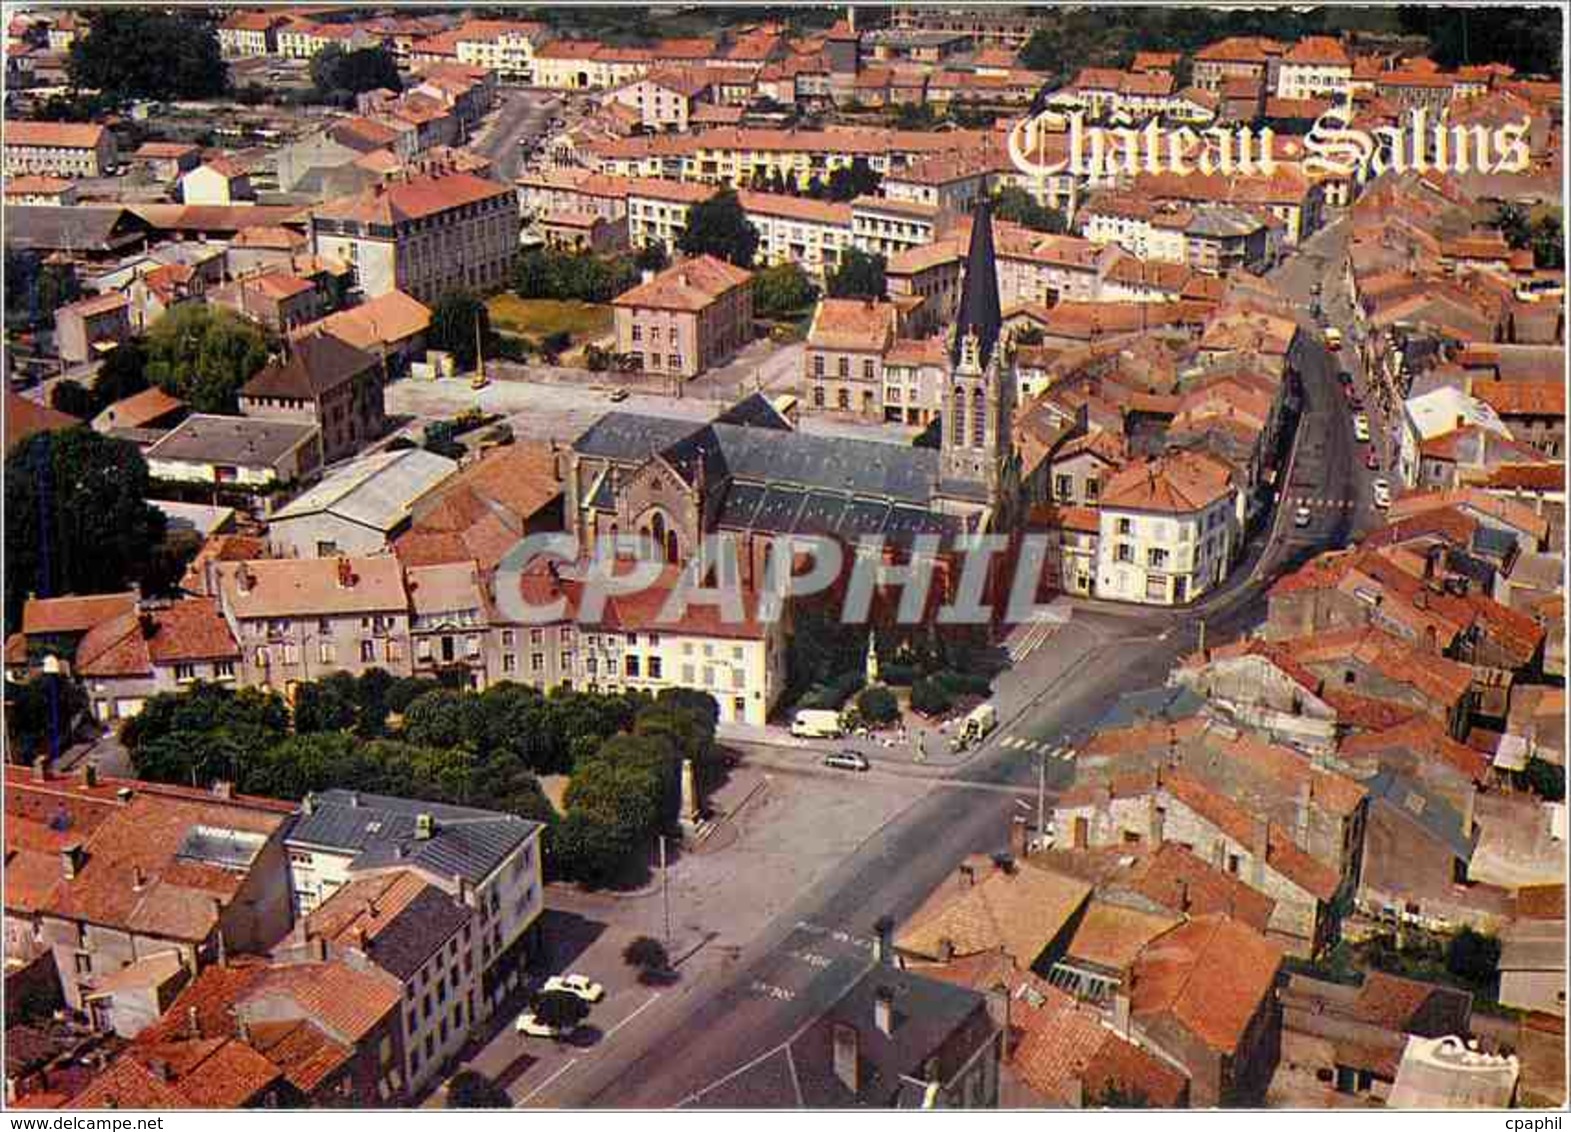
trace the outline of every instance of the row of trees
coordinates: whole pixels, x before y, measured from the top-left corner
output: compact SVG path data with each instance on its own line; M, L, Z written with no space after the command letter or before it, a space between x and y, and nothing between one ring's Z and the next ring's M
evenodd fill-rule
M827 180L815 173L804 186L793 177L789 179L778 169L772 171L756 170L748 186L755 191L833 201L848 201L864 195L876 195L882 180L881 175L871 168L866 159L858 157L848 166L841 166L831 171Z
M296 800L310 792L352 786L370 792L503 810L548 823L547 854L556 875L593 884L609 883L677 815L681 760L692 758L705 779L716 774L714 736L718 707L706 694L674 690L660 696L559 692L547 695L527 686L503 683L478 693L425 678L397 677L376 668L356 677L344 672L298 686L293 712L277 692L199 684L182 693L155 695L122 732L139 778L198 785L222 779L246 793ZM538 775L570 772L566 817L560 820L539 787Z

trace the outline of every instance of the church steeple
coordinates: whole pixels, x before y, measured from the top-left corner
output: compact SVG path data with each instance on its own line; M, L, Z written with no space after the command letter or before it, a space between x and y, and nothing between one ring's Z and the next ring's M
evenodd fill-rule
M966 339L974 334L977 344L976 366L986 369L999 337L1002 321L990 205L986 195L980 195L973 213L971 236L964 274L963 287L951 359L956 366L960 363Z

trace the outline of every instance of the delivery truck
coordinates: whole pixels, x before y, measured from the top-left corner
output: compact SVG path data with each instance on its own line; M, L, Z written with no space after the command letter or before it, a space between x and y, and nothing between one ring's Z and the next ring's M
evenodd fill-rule
M992 704L984 703L975 708L963 718L953 740L953 747L957 750L965 750L978 744L997 727L997 710Z
M845 731L840 712L826 709L801 709L795 713L790 728L791 735L800 738L840 738Z

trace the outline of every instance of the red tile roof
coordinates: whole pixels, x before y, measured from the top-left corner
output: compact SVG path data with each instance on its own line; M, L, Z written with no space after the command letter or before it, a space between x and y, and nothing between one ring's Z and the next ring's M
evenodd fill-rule
M620 307L639 307L696 312L705 309L732 290L749 282L753 275L749 272L708 254L677 262L647 282L634 287L615 298L612 305Z
M8 450L32 436L41 432L69 428L82 423L79 419L7 389L4 402L5 430L5 445Z
M1251 929L1222 915L1195 918L1154 941L1144 952L1133 968L1130 991L1132 1011L1137 1018L1169 1018L1218 1053L1237 1053L1256 1013L1271 995L1283 955L1279 947Z
M6 147L21 146L78 149L94 149L107 134L103 125L21 120L8 120L6 124L4 143Z
M73 595L55 598L31 598L24 604L22 631L27 636L83 633L97 625L134 609L138 598L135 590L121 593L77 596Z
M331 201L315 209L315 216L325 219L389 225L438 214L467 205L513 195L513 190L506 186L465 172L443 174L424 174L401 181L374 185L355 196Z

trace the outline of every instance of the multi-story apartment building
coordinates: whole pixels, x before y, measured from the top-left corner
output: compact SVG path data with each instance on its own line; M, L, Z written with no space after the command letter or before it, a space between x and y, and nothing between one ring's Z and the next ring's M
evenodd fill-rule
M685 132L698 102L711 85L711 77L702 69L654 71L604 95L605 101L635 110L640 125L650 130Z
M295 684L340 672L358 673L378 667L398 675L410 674L409 600L400 563L391 555L361 558L288 559L214 563L211 568L220 609L241 649L241 683L291 692Z
M433 172L375 185L354 196L329 202L312 213L313 251L320 257L335 258L351 266L354 283L366 297L376 297L397 289L428 305L450 291L462 288L486 290L505 284L518 249L518 215L513 191L503 185L465 172Z
M614 299L617 353L635 356L639 370L689 379L726 360L752 339L752 273L708 255L682 260Z
M450 34L459 63L488 68L511 81L530 82L536 77L535 55L540 46L550 40L550 32L543 24L527 21L470 20Z
M924 336L937 333L950 325L957 311L962 279L961 262L964 249L959 239L944 239L888 257L885 272L887 294L902 310L907 320L906 332L916 336Z
M1324 36L1309 36L1293 45L1282 57L1276 78L1275 89L1277 96L1284 99L1345 98L1353 73L1352 60L1339 40Z
M792 262L820 281L838 268L843 252L852 242L852 208L845 204L743 190L737 194L747 219L759 233L758 255L766 266Z
M544 826L511 814L337 789L307 796L284 842L288 854L289 884L297 912L306 916L331 908L333 895L362 878L386 874L390 866L416 875L472 914L458 929L457 948L450 947L451 935L414 972L417 1001L408 997L409 982L405 980L405 1011L418 1004L420 1016L410 1032L420 1035L419 1057L409 1059L414 1074L436 1054L442 1031L424 1026L429 1017L423 996L429 992L433 999L431 1012L458 1025L485 1021L519 984L527 962L539 946L538 920L543 908L540 834ZM470 977L471 968L478 982L460 1013L454 989Z
M1225 83L1235 80L1243 80L1261 84L1267 89L1275 89L1277 68L1287 47L1277 41L1260 37L1230 37L1208 45L1197 52L1192 61L1192 84L1207 92L1220 93Z
M483 578L473 561L409 567L406 575L410 597L410 627L414 675L432 677L444 671L463 670L470 687L480 689L497 680L519 680L517 653L499 653L495 646L499 637L493 627L497 619Z
M1089 302L1101 299L1101 280L1120 254L1116 249L1097 245L1088 240L1062 235L1043 234L1011 224L994 223L1000 297L1005 310L1025 302L1052 306L1059 302Z
M863 196L851 202L852 243L862 251L888 256L928 244L934 240L939 214L938 206L922 202Z
M1146 604L1176 605L1188 603L1219 585L1231 564L1241 531L1240 499L1227 466L1203 453L1184 452L1128 464L1101 486L1096 594L1100 597Z
M716 194L712 186L660 180L655 178L639 178L637 185L628 187L626 201L627 232L630 246L637 248L660 244L670 255L676 252L678 242L685 231L692 206L708 200Z
M113 136L105 126L93 124L13 120L6 123L4 142L4 170L7 177L29 174L46 174L69 178L103 177L116 162L116 149Z
M286 358L270 362L242 387L239 399L242 414L251 417L316 425L320 429L323 458L330 463L356 453L386 430L382 362L376 357L318 328L291 338Z
M941 414L944 386L950 370L945 337L938 335L930 338L912 339L897 339L883 356L883 416L886 421L911 425L928 425Z
M160 693L176 692L198 681L234 685L240 658L239 648L212 599L189 598L171 602L144 602L132 610L94 625L80 640L72 668L86 690L93 717L105 725L139 714L149 697Z
M974 8L900 5L889 9L890 28L899 31L939 32L966 36L978 47L1000 47L1015 51L1023 47L1042 24L1042 18L1026 9L1007 6Z
M898 313L894 304L868 299L823 299L815 310L803 356L803 394L813 409L850 412L873 419L883 419L885 403L884 360L897 335Z

